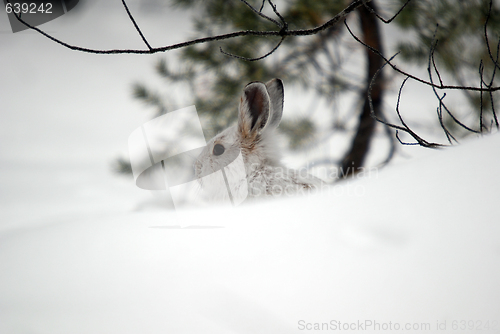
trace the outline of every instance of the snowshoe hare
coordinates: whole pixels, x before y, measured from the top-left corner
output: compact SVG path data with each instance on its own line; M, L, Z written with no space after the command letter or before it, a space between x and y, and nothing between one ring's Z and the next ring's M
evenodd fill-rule
M279 79L273 79L265 84L261 82L252 82L245 87L239 103L239 114L237 124L225 130L211 139L198 157L194 165L196 177L200 180L201 188L211 186L203 183L203 177L221 169L225 170L224 178L226 185L237 192L244 189L249 198L286 196L309 192L314 189L319 189L323 183L321 180L305 172L286 168L280 164L280 157L275 130L278 126L282 117L284 97L283 82ZM220 184L213 192L213 198L227 197L227 190L221 189ZM231 166L231 162L235 160L237 156L242 157L242 162L239 166Z

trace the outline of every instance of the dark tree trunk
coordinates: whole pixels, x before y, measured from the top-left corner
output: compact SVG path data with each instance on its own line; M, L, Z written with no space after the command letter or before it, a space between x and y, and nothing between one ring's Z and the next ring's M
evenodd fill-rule
M362 111L359 117L359 122L358 127L350 148L343 159L341 169L343 177L347 177L356 173L363 167L364 161L368 153L376 124L376 120L371 115L369 103L367 96L369 85L375 73L383 64L383 60L367 48L365 48L367 63L367 71L365 89L363 95L364 101ZM362 33L362 39L366 44L383 53L378 18L362 5L358 11ZM382 74L380 72L372 88L372 98L374 111L377 116L381 115L382 100L384 88L384 82ZM375 1L372 1L365 4L376 11Z

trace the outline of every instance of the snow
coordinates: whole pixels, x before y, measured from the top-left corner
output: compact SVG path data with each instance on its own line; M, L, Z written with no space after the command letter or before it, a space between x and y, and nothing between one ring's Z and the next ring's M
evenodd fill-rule
M257 333L283 333L304 332L306 324L376 322L381 326L429 323L433 332L440 332L435 327L445 322L449 333L453 321L472 320L478 324L500 320L500 228L496 211L500 178L498 174L500 135L470 141L459 147L431 152L425 157L379 171L376 177L359 179L338 186L329 194L246 205L232 209L220 208L183 212L143 211L92 217L72 217L59 222L48 221L37 226L4 230L0 235L0 333ZM177 215L189 220L190 226L181 229Z
M365 177L334 186L327 194L245 205L232 209L214 208L179 212L165 210L166 194L152 194L136 187L132 179L121 178L111 173L111 161L126 151L129 134L152 117L130 95L131 84L138 80L156 88L163 84L153 72L153 65L161 56L100 56L71 52L29 31L12 35L6 17L0 14L0 58L5 61L0 83L0 334L49 333L149 333L291 333L314 332L315 324L333 326L323 332L337 332L346 323L352 332L386 332L390 326L409 324L414 332L438 333L500 333L500 231L498 215L500 180L500 135L471 138L459 146L434 151L409 146L388 166ZM99 48L144 47L137 36L119 2L82 2L86 7L79 15L67 15L43 25L44 29L73 44ZM126 1L153 46L182 41L190 29L186 15L169 11L141 12L141 1ZM423 110L435 112L435 100L408 84L402 108L409 118ZM285 91L285 111L307 105L294 99L292 90ZM166 87L172 95L183 95L172 87Z

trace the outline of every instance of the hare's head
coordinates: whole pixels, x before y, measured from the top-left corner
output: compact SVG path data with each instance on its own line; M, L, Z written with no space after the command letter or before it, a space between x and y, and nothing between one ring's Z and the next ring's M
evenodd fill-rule
M246 86L240 99L238 123L220 133L210 140L205 148L198 157L195 166L196 177L205 176L231 164L241 153L247 174L253 169L262 165L270 165L275 166L279 164L279 155L276 144L276 140L273 135L274 131L281 121L283 106L284 90L282 80L274 79L265 84L261 82L252 82Z

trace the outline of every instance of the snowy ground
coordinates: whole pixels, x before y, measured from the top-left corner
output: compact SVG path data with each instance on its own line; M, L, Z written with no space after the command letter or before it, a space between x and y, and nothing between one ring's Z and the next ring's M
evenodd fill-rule
M427 157L381 171L378 176L354 181L339 187L331 194L228 209L215 209L184 213L193 226L179 229L176 213L146 211L119 215L73 218L58 222L48 221L35 227L6 230L0 234L0 333L305 333L316 323L329 323L331 332L339 324L348 323L352 331L369 330L410 326L422 332L474 332L500 333L500 228L497 209L499 198L500 135L467 142L460 147L430 153ZM496 330L484 330L485 326L496 326Z
M250 206L175 213L161 210L156 205L164 200L134 186L133 181L111 174L113 158L126 151L128 135L152 116L130 97L130 84L138 80L149 83L153 87L162 85L153 72L153 65L160 56L98 56L71 52L31 32L11 34L6 17L0 14L0 59L4 65L0 80L0 334L49 333L290 333L315 332L316 323L325 332L338 332L347 325L351 332L404 331L432 333L500 333L500 228L498 214L500 179L500 135L471 139L459 146L437 151L408 147L405 151L406 163L400 154L391 165L366 178L335 187L330 194ZM89 47L142 47L119 2L88 1L81 17L66 15L42 26L63 40ZM144 7L131 0L130 7L152 44L159 45L182 41L189 28L186 16ZM409 114L436 107L433 99L427 107L425 96L409 86L403 111ZM285 109L297 106L290 91L285 90Z

